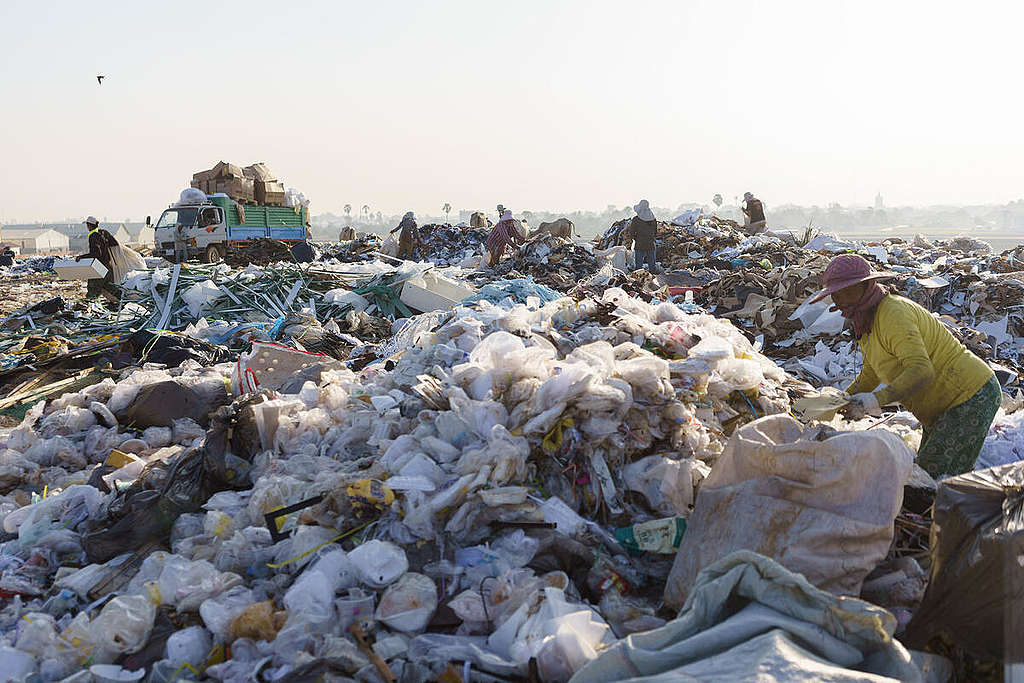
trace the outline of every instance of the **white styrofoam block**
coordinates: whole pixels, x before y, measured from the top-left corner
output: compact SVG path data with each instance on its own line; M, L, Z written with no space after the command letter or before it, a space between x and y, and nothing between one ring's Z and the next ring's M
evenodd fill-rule
M79 261L72 259L58 259L54 261L53 268L60 280L84 280L102 278L107 274L107 267L101 263L98 259L90 258L86 258Z
M423 312L451 308L465 298L471 296L476 293L474 289L467 287L441 276L428 272L422 276L408 280L404 283L400 298L409 308Z

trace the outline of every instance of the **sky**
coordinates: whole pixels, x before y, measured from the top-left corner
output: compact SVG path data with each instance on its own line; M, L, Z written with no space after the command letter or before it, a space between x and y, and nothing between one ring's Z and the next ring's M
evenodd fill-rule
M1023 197L1021 113L1024 97L1017 69L1024 2L732 1L459 1L367 3L336 0L277 2L50 2L1 0L0 16L0 221L11 223L93 215L119 220L160 214L195 173L224 159L241 165L263 160L285 184L306 192L313 214L366 204L389 215L410 209L438 216L445 201L457 209L492 209L499 202L514 208L557 211L624 206L645 197L656 207L708 201L718 192L729 200L749 190L771 204L869 204L880 190L888 205L1003 203Z

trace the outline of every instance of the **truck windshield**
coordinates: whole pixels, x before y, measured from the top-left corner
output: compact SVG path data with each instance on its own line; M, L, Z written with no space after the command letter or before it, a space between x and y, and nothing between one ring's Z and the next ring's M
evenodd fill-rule
M192 226L196 224L198 212L198 208L182 208L180 209L170 209L163 212L156 226L157 229L169 227L174 227L179 224L187 226Z

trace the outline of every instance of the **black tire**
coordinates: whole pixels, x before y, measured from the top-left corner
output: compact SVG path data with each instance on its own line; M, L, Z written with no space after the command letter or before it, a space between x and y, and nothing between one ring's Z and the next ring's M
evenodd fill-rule
M211 244L206 248L203 261L206 263L215 263L221 260L223 257L222 249L217 245Z

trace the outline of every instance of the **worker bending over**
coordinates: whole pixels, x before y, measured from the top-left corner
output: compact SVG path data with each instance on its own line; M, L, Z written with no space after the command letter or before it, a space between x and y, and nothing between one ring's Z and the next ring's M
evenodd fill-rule
M1000 386L991 367L968 350L928 311L916 303L891 293L878 281L893 277L888 273L872 272L866 259L854 254L842 254L832 260L823 274L825 291L811 301L819 301L830 295L836 307L851 322L863 356L863 369L846 391L853 396L844 411L853 419L881 415L881 406L899 402L916 416L923 428L923 438L917 456L918 464L932 476L960 474L972 470L1002 398Z
M748 234L757 234L766 230L766 221L763 204L759 199L755 198L751 192L745 192L744 199L741 208L744 218L744 228Z
M420 235L413 211L409 211L403 217L400 223L388 234L393 234L400 230L398 253L398 257L407 260L413 260L415 249L419 246L420 240Z
M522 243L523 237L510 210L505 209L499 221L491 231L485 243L489 256L488 267L494 267L499 262L508 244L518 245Z

